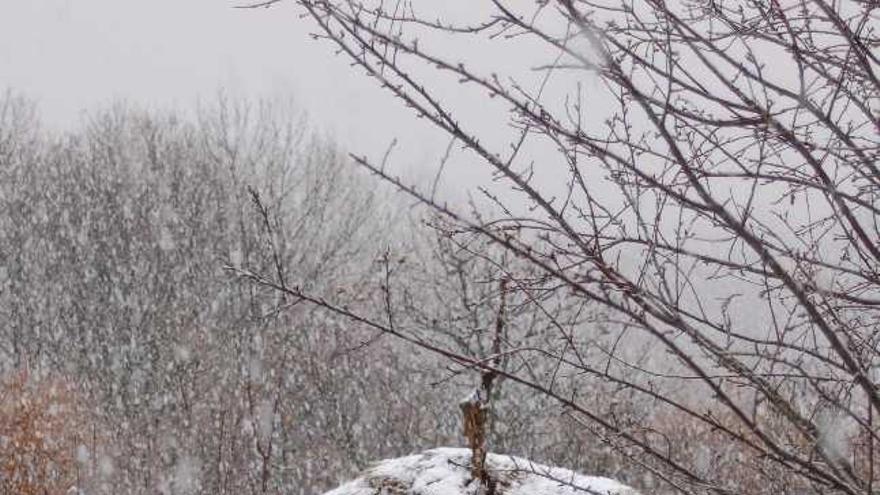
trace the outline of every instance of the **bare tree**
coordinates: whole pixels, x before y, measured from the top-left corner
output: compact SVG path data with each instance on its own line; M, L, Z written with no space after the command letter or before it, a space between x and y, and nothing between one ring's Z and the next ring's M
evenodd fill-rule
M670 2L651 0L614 2L575 0L508 2L493 0L459 9L403 1L301 0L295 2L315 24L317 38L328 40L356 66L464 149L463 158L483 163L495 181L482 190L494 210L465 210L439 202L431 190L402 182L379 160L353 155L354 160L446 217L450 237L480 235L537 270L540 277L511 277L510 288L530 297L550 293L604 307L605 322L586 325L556 319L554 329L563 345L516 349L515 359L553 362L576 383L597 382L638 399L641 408L623 409L614 394L587 397L559 391L553 376L496 367L494 361L432 341L388 319L366 317L291 282L267 284L469 367L489 371L556 400L577 426L610 446L631 465L624 474L643 489L685 493L873 493L875 488L880 392L877 387L880 291L878 109L880 98L876 2L809 0ZM446 76L506 113L487 130L443 84ZM478 45L508 61L540 54L531 73L480 58ZM500 125L507 124L508 142L496 138Z

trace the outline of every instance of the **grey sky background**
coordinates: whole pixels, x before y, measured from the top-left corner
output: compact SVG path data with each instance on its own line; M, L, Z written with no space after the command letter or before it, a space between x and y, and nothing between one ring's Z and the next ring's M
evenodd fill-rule
M67 129L81 120L84 111L93 111L122 100L147 108L193 108L200 101L210 102L221 90L232 97L288 99L308 114L312 126L330 136L348 151L380 159L394 138L398 140L390 163L404 175L423 184L430 182L449 140L415 115L342 56L336 56L331 42L311 40L313 25L292 2L283 2L268 9L235 9L243 2L227 0L0 0L0 89L11 89L36 101L46 126ZM503 155L518 136L507 125L509 115L500 103L433 72L422 74L445 101L456 103L456 117ZM524 87L539 88L542 76L530 68L552 61L554 54L516 40L505 42L501 53L492 45L481 47L457 40L433 40L445 56L456 59L460 56L484 69L483 73L515 74ZM477 160L455 150L439 188L459 200L463 190L488 179L488 170ZM492 8L466 0L447 0L441 4L426 2L415 4L447 19L465 18L472 21ZM583 73L574 79L554 76L561 83L544 91L563 95L583 80ZM566 173L550 174L551 164L542 164L542 178L564 177ZM543 161L554 153L536 153ZM588 82L586 92L597 88Z
M306 111L314 126L330 135L349 150L374 154L387 147L395 136L406 143L406 162L422 162L438 158L446 145L426 125L413 121L410 113L368 79L354 71L343 57L334 55L331 43L312 41L308 35L313 26L291 5L280 5L270 9L244 10L232 8L241 3L224 0L0 0L0 89L11 89L36 101L46 126L65 129L79 122L83 113L123 99L141 106L157 108L191 108L199 101L211 101L221 89L234 97L293 99L295 106Z

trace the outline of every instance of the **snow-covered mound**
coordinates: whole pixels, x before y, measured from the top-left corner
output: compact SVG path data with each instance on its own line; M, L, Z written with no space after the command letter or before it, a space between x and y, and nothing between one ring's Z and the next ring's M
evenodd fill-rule
M467 449L449 448L438 448L414 455L382 461L366 471L360 477L324 495L477 495L480 482L472 480L470 469L471 452ZM492 479L496 481L496 495L638 495L635 490L608 478L583 476L566 469L545 466L520 458L489 453L487 457L487 465Z

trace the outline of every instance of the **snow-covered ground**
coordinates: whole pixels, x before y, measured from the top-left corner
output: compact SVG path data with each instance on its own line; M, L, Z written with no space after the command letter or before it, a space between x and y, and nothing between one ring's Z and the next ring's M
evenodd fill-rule
M360 477L324 495L476 495L479 491L479 483L472 480L470 473L470 450L457 448L438 448L419 454L382 461L364 472ZM489 453L487 463L491 474L497 485L497 495L637 495L636 491L616 481L606 478L580 475L569 470L537 464L522 458Z

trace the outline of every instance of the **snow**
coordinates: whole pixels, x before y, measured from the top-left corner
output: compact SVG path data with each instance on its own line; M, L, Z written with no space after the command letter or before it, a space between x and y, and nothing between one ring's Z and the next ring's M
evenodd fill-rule
M365 471L361 477L325 494L330 495L478 495L480 486L478 482L472 481L469 467L471 450L458 448L438 448L414 455L382 461ZM616 481L602 477L583 476L563 468L543 466L521 458L490 453L487 458L488 467L497 484L497 495L637 495L636 491Z
M480 391L478 388L473 388L460 402L461 405L470 404L476 404L482 402L482 399Z

